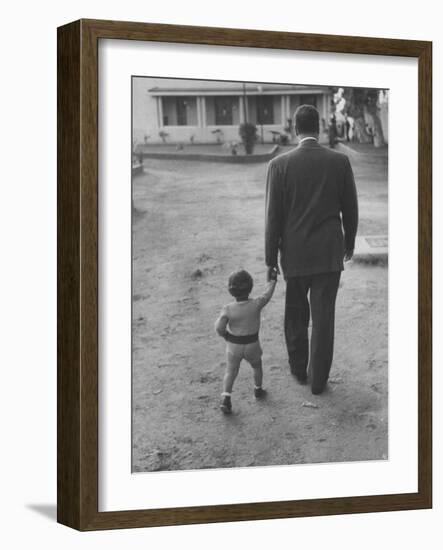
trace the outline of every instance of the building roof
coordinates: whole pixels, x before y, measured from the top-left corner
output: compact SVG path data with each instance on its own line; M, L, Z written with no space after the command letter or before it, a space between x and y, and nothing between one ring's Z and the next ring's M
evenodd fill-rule
M221 82L217 85L213 82L198 81L194 83L191 81L186 81L183 85L172 87L164 87L156 86L148 89L149 93L154 96L199 95L241 95L245 93L248 95L258 95L262 94L266 95L279 94L330 94L330 89L325 86L291 85L279 84L247 84L227 82Z

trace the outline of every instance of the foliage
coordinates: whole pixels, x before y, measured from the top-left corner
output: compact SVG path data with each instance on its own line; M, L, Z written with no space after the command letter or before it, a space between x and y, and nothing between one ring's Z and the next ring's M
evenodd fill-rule
M222 142L223 132L221 129L218 128L212 131L212 132L216 137L217 144Z
M253 152L254 146L257 140L257 129L255 125L249 122L245 122L240 125L239 130L239 134L242 140L243 144L245 148L246 154L252 154Z
M354 125L353 131L354 139L360 143L373 143L377 146L384 144L384 138L379 113L378 98L380 91L379 89L363 88L343 88L343 96L346 102L345 107L342 114L352 118Z
M289 135L292 136L294 130L293 126L293 122L291 118L288 118L285 126L284 127L284 132Z
M234 141L230 143L230 150L232 155L237 155L238 153L238 142Z

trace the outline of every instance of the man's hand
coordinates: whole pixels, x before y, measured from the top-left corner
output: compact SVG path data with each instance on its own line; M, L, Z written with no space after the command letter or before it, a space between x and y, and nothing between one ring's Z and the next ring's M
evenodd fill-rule
M354 249L345 249L344 257L344 261L347 262L351 260L353 256L354 252Z
M278 280L277 279L277 275L281 273L280 272L278 266L269 267L268 265L267 272L267 282L274 281Z

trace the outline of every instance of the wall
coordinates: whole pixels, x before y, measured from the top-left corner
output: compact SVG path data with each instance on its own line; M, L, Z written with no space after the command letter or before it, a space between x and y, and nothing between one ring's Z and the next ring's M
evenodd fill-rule
M167 96L160 98L149 93L150 89L157 87L177 87L177 80L171 79L147 78L138 77L133 79L133 134L135 143L143 143L147 137L147 144L164 142L159 131L166 132L166 142L176 143L180 142L189 143L192 139L194 143L217 143L217 135L214 130L220 129L223 133L220 139L224 141L239 141L238 127L243 109L243 97L238 97L233 100L232 125L216 125L215 99L212 95L199 98L202 107L198 107L197 98L189 101L188 119L189 124L182 126L178 126L174 98ZM263 125L263 141L271 143L273 140L272 131L282 132L288 119L282 120L282 98L285 112L292 117L297 106L310 97L306 95L277 95L272 95L273 103L274 123ZM257 104L260 100L260 96L249 94L247 98L247 105L248 121L257 124ZM317 106L320 112L320 116L324 118L325 106L327 99L319 94L316 98ZM163 120L159 121L159 113L158 102L162 103L161 111L163 119L168 116L169 125L159 128L159 123L163 124ZM199 87L214 87L213 81L199 81ZM202 126L198 124L197 108L201 108ZM221 82L224 88L232 83ZM194 81L189 81L189 87L195 86ZM233 82L231 86L239 86ZM203 110L203 100L206 104ZM261 128L258 129L261 137Z
M166 143L190 143L192 137L194 143L217 143L218 136L222 142L240 141L239 131L240 115L240 99L236 98L234 102L232 125L216 125L214 98L207 95L204 99L207 125L197 126L197 112L195 103L189 120L194 121L194 125L177 126L175 108L169 101L167 96L163 100L163 115L168 115L171 124L162 128L166 135ZM162 143L162 139L159 134L156 111L156 104L157 98L146 93L146 87L143 80L138 80L137 84L142 90L142 95L138 98L146 96L144 101L134 101L133 120L135 141L142 144L145 134L149 136L148 143ZM284 125L280 123L281 117L281 97L274 97L274 116L275 124L264 125L264 142L272 143L271 130L281 132ZM250 96L248 100L249 106L249 122L255 122L256 118L256 97ZM221 130L221 134L213 133L217 130ZM260 127L257 131L260 135Z
M144 137L148 132L147 130L149 125L153 125L153 121L157 122L157 114L155 101L148 94L145 79L133 78L132 82L133 98L138 97L146 97L146 101L133 101L133 127L134 141L138 143L143 143Z
M314 12L310 3L274 0L271 7L254 1L224 0L221 10L202 0L141 3L135 0L79 0L75 2L25 1L5 4L2 11L5 22L1 34L3 81L0 89L2 109L0 231L2 239L2 267L0 271L0 301L2 388L0 415L2 422L1 514L2 520L1 539L5 548L59 550L91 550L101 546L107 549L167 548L224 550L250 547L259 550L280 546L291 548L341 550L437 549L441 546L443 479L443 402L440 396L443 380L442 332L443 224L443 161L438 152L443 150L443 114L440 100L443 96L443 41L438 2L422 0L418 10L415 2L389 2L373 0L362 16L353 0L343 0L337 7L328 0L317 0ZM434 57L434 122L435 163L434 167L435 241L435 280L434 400L435 510L239 523L80 534L54 523L56 444L56 293L56 27L80 17L279 30L435 40ZM30 130L39 136L29 146Z

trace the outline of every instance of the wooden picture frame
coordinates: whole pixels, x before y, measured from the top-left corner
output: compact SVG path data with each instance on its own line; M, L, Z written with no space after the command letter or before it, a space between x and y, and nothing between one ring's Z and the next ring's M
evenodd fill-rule
M58 522L80 530L90 530L233 521L429 508L432 504L432 375L431 371L432 319L432 220L431 216L432 196L431 184L432 154L432 46L431 42L343 36L322 35L93 20L80 20L58 28L58 426ZM100 39L132 40L329 52L418 58L419 76L418 172L419 192L419 267L418 488L416 493L255 503L107 512L98 512L98 204L98 43Z

